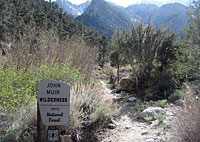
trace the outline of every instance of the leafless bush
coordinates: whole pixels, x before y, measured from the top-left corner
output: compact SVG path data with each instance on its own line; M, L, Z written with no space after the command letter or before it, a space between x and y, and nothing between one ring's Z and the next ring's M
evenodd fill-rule
M13 63L18 65L19 68L26 67L31 66L29 65L36 66L46 63L51 63L56 61L61 62L67 62L78 68L87 75L88 79L92 71L96 64L97 53L97 49L94 47L90 47L79 37L75 37L69 40L70 39L63 40L59 40L58 35L53 30L45 31L41 30L36 32L34 29L30 29L29 32L23 33L23 35L7 35L7 42L11 43L12 47L9 52L9 63Z
M172 141L177 142L200 142L200 100L196 94L195 93L196 91L187 86L187 93L185 98L183 102L183 107L179 107L176 111L177 116L175 126L174 124L173 130L173 134Z
M70 61L72 64L72 65L81 69L81 71L85 73L87 78L89 78L92 72L92 71L97 64L97 60L98 54L97 48L93 47L89 47L83 40L77 37L74 37L71 42L66 42L67 52L67 56Z

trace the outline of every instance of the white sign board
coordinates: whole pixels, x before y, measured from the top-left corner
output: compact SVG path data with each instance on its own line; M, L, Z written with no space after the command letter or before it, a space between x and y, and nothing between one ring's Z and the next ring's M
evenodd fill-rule
M39 88L37 100L39 105L39 108L42 120L42 123L47 126L63 125L67 124L69 120L70 102L70 87L68 84L53 80L49 79L45 79L41 81L40 88Z

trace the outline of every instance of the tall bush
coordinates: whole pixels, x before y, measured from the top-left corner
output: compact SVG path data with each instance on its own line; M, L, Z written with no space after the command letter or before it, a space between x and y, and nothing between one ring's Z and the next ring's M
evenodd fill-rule
M159 27L156 30L149 19L149 23L147 25L143 25L142 21L137 25L133 25L129 28L127 27L122 31L116 32L114 40L115 46L117 43L117 47L116 51L124 57L128 64L130 64L132 69L132 78L135 83L135 91L138 91L152 88L153 92L158 92L162 94L160 97L164 97L164 92L171 87L171 84L161 84L163 79L164 80L168 81L172 79L172 65L176 59L176 53L177 47L173 45L175 37L173 33L169 34L166 29Z

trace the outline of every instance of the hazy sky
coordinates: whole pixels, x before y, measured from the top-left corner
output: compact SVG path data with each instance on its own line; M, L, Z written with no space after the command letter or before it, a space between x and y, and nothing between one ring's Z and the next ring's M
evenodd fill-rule
M149 3L154 2L162 4L166 3L170 3L177 2L185 4L188 3L190 3L194 0L106 0L109 1L118 5L126 7L127 6L133 4L139 4L143 1L145 4L146 2ZM78 4L83 3L88 0L67 0L69 1L73 3L74 4Z

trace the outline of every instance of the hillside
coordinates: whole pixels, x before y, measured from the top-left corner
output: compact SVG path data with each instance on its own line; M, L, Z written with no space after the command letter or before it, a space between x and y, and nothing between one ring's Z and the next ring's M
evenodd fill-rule
M91 29L88 28L84 26L79 22L75 20L74 19L74 18L65 12L63 12L63 10L58 8L58 6L55 2L51 3L48 2L43 0L30 1L22 0L18 1L14 1L8 0L10 1L4 1L1 5L1 9L0 16L4 19L0 21L0 41L1 39L2 41L6 34L18 32L22 33L26 31L30 28L40 29L41 27L44 31L45 30L51 29L56 31L60 37L61 38L69 38L69 39L75 36L82 38L88 43L96 45L100 42L101 36Z

